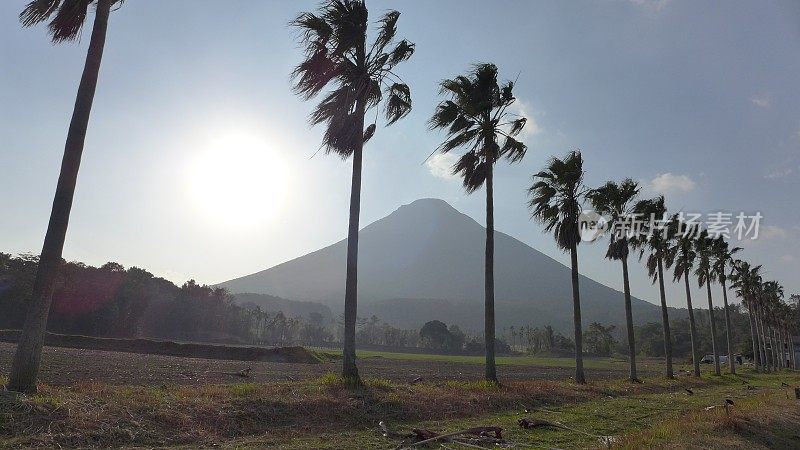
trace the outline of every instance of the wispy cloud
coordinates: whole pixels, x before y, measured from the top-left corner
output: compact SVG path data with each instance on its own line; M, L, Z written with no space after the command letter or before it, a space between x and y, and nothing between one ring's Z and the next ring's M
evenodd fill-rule
M671 2L671 0L627 0L631 3L638 6L654 10L661 10Z
M456 175L452 174L453 166L457 161L459 157L455 154L451 153L444 154L436 153L428 159L425 163L431 174L438 178L447 179L455 179Z
M775 180L784 178L788 177L792 175L796 172L794 167L788 167L787 168L777 169L773 171L768 173L764 176L766 179Z
M516 101L509 107L508 112L515 115L527 118L526 123L519 136L524 141L537 134L541 133L542 129L536 120L533 113L533 109L529 103L517 98Z
M765 225L760 227L759 234L759 239L768 240L780 240L788 238L788 231L778 226L772 225Z
M692 191L696 188L696 183L687 175L678 175L667 172L668 173L659 174L651 180L649 186L652 191L661 194L665 194L673 192L680 192L684 193Z
M759 108L766 109L770 107L771 103L770 97L766 93L761 93L750 98L750 101Z

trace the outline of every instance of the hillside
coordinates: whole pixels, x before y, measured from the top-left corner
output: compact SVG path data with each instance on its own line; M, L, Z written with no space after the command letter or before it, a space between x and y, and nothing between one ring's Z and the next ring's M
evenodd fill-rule
M484 226L439 199L420 199L363 228L360 235L359 274L359 316L375 314L387 321L405 326L417 326L423 322L435 318L477 329L483 321L473 308L483 300ZM527 323L538 325L550 324L561 329L570 329L572 311L570 269L522 242L501 232L495 232L495 275L498 327ZM289 299L318 302L330 306L336 312L341 310L344 293L346 239L332 245L268 269L219 284L234 293L247 292L267 294ZM621 324L623 320L623 293L581 276L581 287L584 321ZM659 306L633 298L634 320L640 323L660 321Z

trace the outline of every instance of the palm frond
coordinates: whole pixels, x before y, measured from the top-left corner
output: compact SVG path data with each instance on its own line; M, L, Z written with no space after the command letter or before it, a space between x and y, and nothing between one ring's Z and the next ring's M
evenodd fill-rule
M34 0L27 4L19 16L19 19L23 26L28 27L38 24L47 20L53 12L57 10L62 0Z
M576 151L569 154L563 159L552 158L545 169L533 176L534 183L528 190L529 200L528 205L534 219L543 224L546 232L554 232L554 237L560 249L568 250L580 243L580 233L578 219L581 212L583 170L581 153Z
M414 45L406 41L399 42L392 51L387 53L383 50L392 43L396 35L399 13L391 11L383 16L379 22L377 36L368 53L367 46L368 11L363 0L329 0L323 4L317 12L307 12L299 15L289 24L300 31L300 42L305 48L305 57L292 71L293 91L307 100L324 95L309 117L311 125L323 124L326 128L322 145L328 153L333 152L345 158L375 135L376 124L372 124L365 129L361 126L367 111L378 107L385 100L384 113L389 125L406 116L411 111L411 95L408 86L400 82L388 82L400 79L391 70L396 64L409 58L413 53Z
M394 123L398 120L404 117L410 112L412 107L411 102L411 96L409 87L405 84L399 83L394 83L390 88L387 103L386 101L385 113L388 126Z

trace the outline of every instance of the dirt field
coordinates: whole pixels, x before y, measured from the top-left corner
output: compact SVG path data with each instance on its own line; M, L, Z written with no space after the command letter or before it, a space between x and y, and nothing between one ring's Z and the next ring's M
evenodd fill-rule
M45 347L40 378L42 382L53 385L67 385L82 381L100 381L110 384L152 385L226 383L240 383L244 379L224 373L235 372L247 367L252 367L250 382L298 380L319 377L329 372L339 372L339 362L316 364L297 364L216 360L93 350L50 347ZM420 376L429 381L438 380L474 380L483 378L483 366L479 364L429 360L425 361L401 360L378 357L360 358L359 366L362 376L389 379L393 381L406 382ZM568 368L516 365L498 365L498 374L501 379L522 379L563 380L573 375L573 370ZM13 356L14 344L0 343L0 373L7 374ZM626 370L587 369L587 378L594 379L622 378L626 376Z

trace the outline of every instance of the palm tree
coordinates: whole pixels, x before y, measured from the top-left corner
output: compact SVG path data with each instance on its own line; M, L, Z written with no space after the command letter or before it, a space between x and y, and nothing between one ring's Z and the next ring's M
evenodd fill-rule
M670 225L672 229L669 234L672 239L666 255L665 261L667 268L674 267L673 281L676 282L683 278L685 286L687 305L689 316L691 349L695 376L700 377L699 357L697 353L698 344L697 340L696 325L692 304L690 284L688 278L697 256L694 249L693 240L697 233L697 228L681 220L675 215L672 219Z
M646 233L633 239L633 246L640 249L639 259L641 260L647 251L646 268L653 283L658 281L660 294L666 368L666 378L674 378L671 335L664 280L664 260L668 247L668 238L666 234L667 228L663 226L667 216L664 197L660 196L654 199L640 200L634 207L634 214L640 217L649 218Z
M765 371L765 364L761 353L763 349L760 342L757 320L756 297L757 284L760 283L760 274L761 266L751 267L750 263L740 260L733 261L730 276L734 290L748 310L754 359L754 364L757 370L761 369Z
M399 13L390 10L378 22L377 36L371 45L367 46L368 11L363 0L331 0L322 5L317 13L302 13L290 23L301 31L301 42L305 47L305 58L293 71L294 91L308 101L328 89L324 97L311 114L310 119L311 125L324 124L325 128L322 145L327 153L333 153L345 159L352 156L353 160L347 252L344 325L343 376L348 383L360 384L356 363L355 342L357 311L357 263L363 145L375 134L376 122L364 128L366 112L377 107L385 97L384 112L388 126L410 113L411 107L410 88L397 77L393 70L398 64L409 59L414 51L414 45L405 40L395 43Z
M698 279L698 283L699 287L706 287L709 311L712 345L712 352L714 360L714 367L715 375L720 376L721 373L717 340L716 325L714 317L714 311L711 288L712 275L711 277L714 240L709 237L707 231L703 230L694 242L695 249L698 259L698 263L694 273Z
M720 283L723 294L727 349L729 368L730 374L735 374L735 360L733 356L732 331L726 284L728 271L728 265L733 262L734 255L742 249L739 247L730 248L723 236L719 236L714 241L712 245L712 253L713 261L710 274L712 280L715 280Z
M611 229L609 245L606 254L606 258L621 261L622 265L625 311L629 352L629 380L638 381L636 366L636 357L628 267L627 263L630 247L629 234L633 231L632 226L629 222L634 213L633 208L640 189L638 183L629 178L618 184L611 181L600 187L589 192L587 196L591 202L596 212L608 218Z
M439 104L429 122L430 129L446 129L447 139L436 149L443 154L462 147L465 151L453 167L453 173L461 176L466 193L472 193L485 184L486 189L485 298L485 329L486 365L485 378L493 383L497 381L495 362L494 264L493 167L502 156L512 163L520 161L524 157L527 147L515 138L522 130L526 122L526 118L511 115L507 110L515 101L513 94L514 83L510 81L500 85L498 81L498 68L492 64L478 64L467 75L441 81L439 93L449 98Z
M763 307L765 312L764 316L766 327L766 336L769 341L771 350L771 363L776 371L781 369L781 359L778 353L779 345L779 340L777 336L777 328L778 318L777 314L780 309L780 305L784 296L784 291L782 286L776 281L768 281L763 284Z
M582 348L582 330L577 249L581 239L580 234L579 217L582 211L582 204L588 191L583 185L583 160L580 152L575 151L568 154L564 159L552 158L545 169L534 176L534 183L529 189L529 205L534 219L543 224L545 232L553 232L558 248L570 252L574 316L574 337L576 348L576 382L581 384L585 383Z
M53 44L75 40L80 34L91 4L95 5L95 16L89 46L68 132L59 177L27 315L12 363L8 386L10 390L35 393L43 343L55 282L62 260L62 254L87 130L101 64L110 12L113 5L122 0L36 0L30 2L20 14L21 23L26 27L49 21L48 30Z

